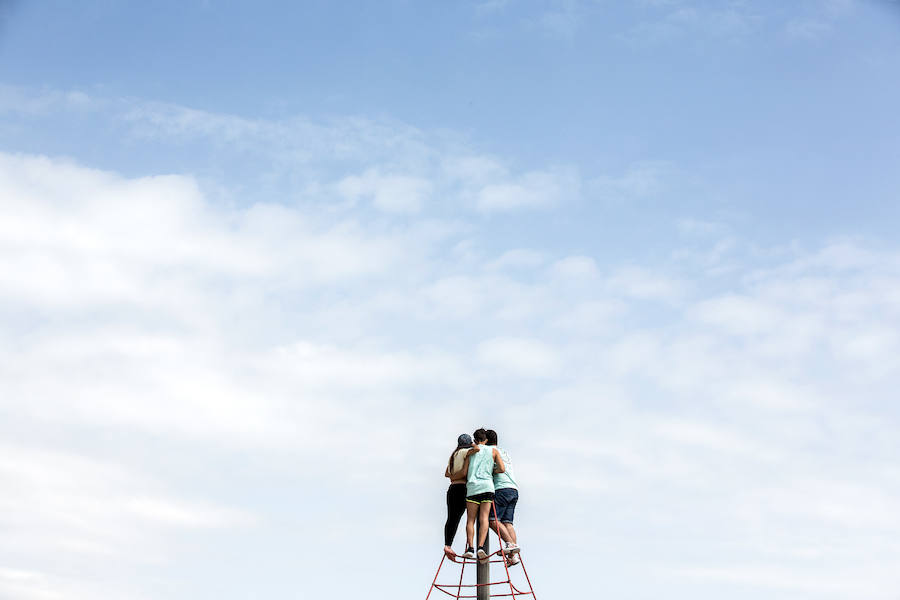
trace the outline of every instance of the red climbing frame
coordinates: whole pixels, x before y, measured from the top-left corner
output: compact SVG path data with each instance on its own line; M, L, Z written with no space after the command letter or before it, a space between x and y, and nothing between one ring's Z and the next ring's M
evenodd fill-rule
M494 532L498 537L500 549L490 554L486 560L490 563L503 563L507 579L483 584L464 584L463 581L466 565L472 564L477 565L479 561L477 558L470 559L459 556L448 558L445 554L441 559L436 573L425 600L429 600L433 591L438 590L457 600L468 598L477 598L477 588L484 586L509 586L509 593L491 593L491 597L510 597L514 600L518 597L530 597L536 599L524 562L519 551L519 562L512 567L520 565L528 586L528 590L520 590L512 581L510 574L510 567L502 552L503 542L499 535L499 526ZM438 583L438 578L446 560L461 565L458 583ZM492 509L494 513L495 523L499 523L496 512L496 507L492 505ZM474 591L474 594L463 594L462 591Z

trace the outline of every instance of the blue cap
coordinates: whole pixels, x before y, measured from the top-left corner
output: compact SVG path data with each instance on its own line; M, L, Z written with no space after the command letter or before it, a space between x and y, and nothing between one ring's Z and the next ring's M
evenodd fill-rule
M472 437L468 434L462 434L458 436L458 448L461 448L470 446L474 443Z

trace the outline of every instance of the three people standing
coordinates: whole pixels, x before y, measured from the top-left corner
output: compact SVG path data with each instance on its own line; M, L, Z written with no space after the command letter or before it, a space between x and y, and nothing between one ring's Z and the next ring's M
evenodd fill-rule
M447 492L448 515L444 530L445 536L445 553L450 558L456 557L451 547L463 509L467 515L466 529L467 545L464 557L485 560L488 556L485 546L489 524L499 530L501 538L507 543L504 553L514 555L510 557L510 564L518 563L516 537L513 525L513 516L518 496L517 484L510 468L508 453L497 447L497 435L495 431L481 428L474 432L474 445L467 434L459 435L457 448L451 455L444 475L452 480ZM474 542L476 521L479 525L477 551ZM495 506L499 523L493 519Z

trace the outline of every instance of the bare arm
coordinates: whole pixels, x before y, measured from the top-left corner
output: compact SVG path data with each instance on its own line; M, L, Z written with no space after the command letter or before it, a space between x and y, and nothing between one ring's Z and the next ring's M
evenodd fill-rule
M501 473L505 472L506 468L501 456L495 447L492 452L495 465L494 469L494 473Z

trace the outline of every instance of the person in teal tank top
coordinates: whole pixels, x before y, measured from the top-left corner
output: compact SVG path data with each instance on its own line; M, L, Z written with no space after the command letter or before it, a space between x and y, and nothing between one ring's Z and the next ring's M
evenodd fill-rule
M466 486L467 520L466 526L467 544L466 551L463 556L469 558L474 557L476 553L473 544L476 519L480 527L478 539L477 555L480 560L486 560L488 555L484 546L488 531L490 514L494 498L494 473L504 473L505 467L502 458L495 448L486 447L487 437L486 430L482 428L475 431L473 435L478 451L469 455Z
M508 453L498 446L498 437L495 430L487 430L487 446L492 448L499 453L504 463L505 469L503 473L495 473L493 477L495 492L494 505L496 513L490 514L491 527L497 530L506 545L502 552L508 556L509 564L515 564L519 562L516 532L513 523L515 510L519 495L518 486L513 470L512 461Z

